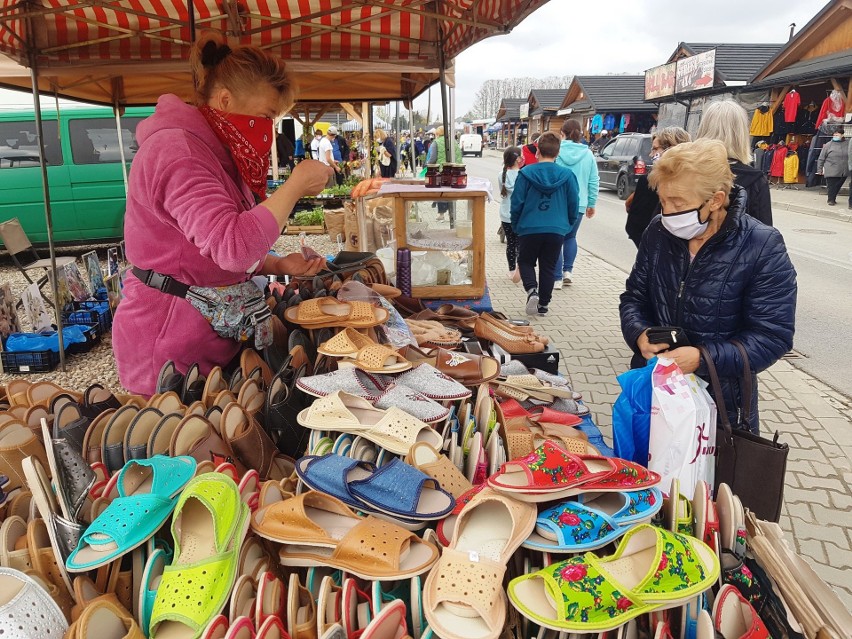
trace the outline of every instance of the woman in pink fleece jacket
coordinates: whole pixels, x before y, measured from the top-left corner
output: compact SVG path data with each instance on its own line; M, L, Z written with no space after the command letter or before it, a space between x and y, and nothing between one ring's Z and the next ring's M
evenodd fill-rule
M197 106L188 105L174 95L161 96L154 114L136 129L140 146L130 171L125 223L126 250L129 261L138 269L164 275L188 286L221 287L247 281L253 274L312 275L325 266L322 259L306 260L296 254L283 257L268 256L298 198L319 193L328 181L329 168L311 160L300 163L283 186L263 201L269 150L273 140L272 120L287 110L292 103L291 83L282 61L252 47L229 48L222 38L208 33L197 44L192 60L198 81ZM196 361L205 376L213 366L225 366L240 352L239 342L218 336L204 317L186 299L148 286L129 272L113 329L113 347L121 383L131 392L149 396L155 392L158 374L165 361L172 360L183 373Z

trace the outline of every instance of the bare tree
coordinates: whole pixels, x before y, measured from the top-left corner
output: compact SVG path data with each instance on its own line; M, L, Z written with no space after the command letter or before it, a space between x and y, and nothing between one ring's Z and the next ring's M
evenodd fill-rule
M476 94L472 108L469 114L474 118L480 118L495 117L501 102L504 98L527 98L532 89L554 89L563 88L567 90L572 80L572 76L550 76L543 78L524 77L486 80L480 87Z

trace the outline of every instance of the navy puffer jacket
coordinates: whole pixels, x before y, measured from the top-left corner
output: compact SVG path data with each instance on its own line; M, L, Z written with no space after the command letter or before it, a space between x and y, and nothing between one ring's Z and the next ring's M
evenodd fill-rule
M685 330L692 344L706 346L719 373L730 422L736 426L741 402L742 357L730 339L740 340L748 354L754 377L750 430L758 432L756 373L769 367L792 348L797 294L796 274L779 231L763 224L746 214L746 193L735 186L726 218L718 232L702 246L691 264L687 241L675 237L663 227L660 215L652 221L642 239L638 254L620 303L622 331L627 344L637 352L636 341L643 331L654 326L680 326ZM706 379L707 370L703 361L697 373ZM714 398L721 410L720 398Z

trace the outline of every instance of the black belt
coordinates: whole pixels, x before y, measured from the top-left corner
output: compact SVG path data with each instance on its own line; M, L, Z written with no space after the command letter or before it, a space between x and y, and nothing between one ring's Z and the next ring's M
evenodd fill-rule
M145 285L156 290L181 298L185 298L190 286L173 279L172 277L161 274L151 270L144 270L134 266L131 270L136 277Z

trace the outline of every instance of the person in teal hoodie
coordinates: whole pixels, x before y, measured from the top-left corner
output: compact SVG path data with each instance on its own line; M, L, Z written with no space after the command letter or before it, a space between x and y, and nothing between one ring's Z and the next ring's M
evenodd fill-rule
M570 119L564 122L561 131L563 139L561 143L559 155L556 160L557 165L570 169L577 177L579 188L579 208L589 219L594 216L599 190L599 173L594 155L588 147L581 143L582 137L582 129L578 120ZM577 234L582 218L581 214L577 223L565 237L554 275L555 282L554 289L561 289L564 284L572 284L574 265L578 250Z
M510 213L511 225L518 238L518 266L527 296L526 312L530 315L547 313L554 285L553 275L565 238L579 221L579 190L577 178L572 171L556 165L555 161L560 151L560 142L555 134L546 133L538 139L537 163L523 168L517 176L511 200ZM540 270L537 282L535 267L537 262Z

